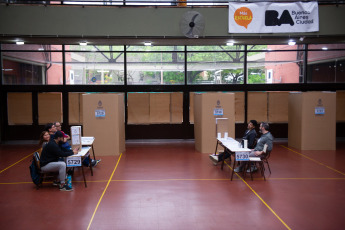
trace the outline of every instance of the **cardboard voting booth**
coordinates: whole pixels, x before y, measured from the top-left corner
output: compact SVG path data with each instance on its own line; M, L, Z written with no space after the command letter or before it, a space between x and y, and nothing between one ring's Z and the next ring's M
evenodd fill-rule
M71 126L71 139L72 149L78 148L78 151L81 151L82 147L81 137L82 133L81 130L81 126Z
M228 119L218 119L219 126L218 129L224 130L227 129L228 135L230 137L235 138L235 93L194 93L194 124L195 146L196 150L202 153L214 153L217 141L217 123L216 118L226 118ZM228 124L224 124L225 120Z
M302 150L336 150L336 94L332 92L304 92L302 93L290 93L289 96L288 121L289 119L288 128L288 146Z
M93 93L91 94L82 94L83 102L83 136L91 136L95 137L94 148L98 156L119 155L125 150L125 138L124 95L121 93Z

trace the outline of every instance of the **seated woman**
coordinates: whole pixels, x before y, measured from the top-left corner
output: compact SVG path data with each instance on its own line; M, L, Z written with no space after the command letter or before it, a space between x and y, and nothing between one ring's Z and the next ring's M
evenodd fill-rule
M41 155L42 150L44 146L48 143L50 139L50 135L48 131L42 131L42 133L41 133L39 138L39 142L38 144L40 149L39 151L39 155Z

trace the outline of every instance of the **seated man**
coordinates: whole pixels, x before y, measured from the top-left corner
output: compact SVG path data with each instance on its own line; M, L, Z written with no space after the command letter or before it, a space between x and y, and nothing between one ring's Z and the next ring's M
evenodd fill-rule
M60 190L63 191L70 191L74 190L66 185L65 186L66 172L66 163L63 161L59 161L59 158L63 157L67 157L78 153L78 149L71 150L67 151L62 149L61 146L62 143L64 138L62 133L58 130L54 135L54 136L45 146L42 151L40 160L40 164L42 172L59 172Z
M261 156L267 154L263 151L264 149L264 145L267 144L267 150L265 151L271 151L273 147L273 139L274 139L272 135L269 131L269 124L265 122L262 122L260 125L260 133L262 133L262 134L256 145L254 149L250 154L249 157L254 157ZM239 167L238 167L233 171L237 172L241 172L243 170L244 162L241 162ZM252 172L256 170L257 169L253 166L250 167L253 167L246 172L248 172L252 171Z
M55 122L54 124L56 128L57 131L61 131L64 136L65 140L63 141L65 142L70 139L70 136L62 131L61 123L59 122Z
M247 130L246 130L242 139L242 140L246 140L248 141L248 145L247 148L252 149L255 147L255 139L257 135L256 131L255 129L257 125L257 121L255 120L250 120L249 124L248 122ZM218 156L213 154L209 156L214 165L216 165L223 160L224 160L230 157L231 154L234 154L231 152L227 149L226 148L224 153L220 153Z
M56 129L56 131L60 131L63 134L64 138L64 143L62 144L62 148L66 148L64 149L69 150L71 149L70 143L69 145L68 141L70 138L70 136L64 133L61 129L61 123L59 122L55 122L54 125Z
M53 139L54 137L54 135L57 130L54 124L53 123L49 123L45 125L44 131L47 131L49 134L50 135L50 139Z
M70 136L62 131L61 124L60 122L56 122L55 121L54 126L58 132L59 131L63 134L64 138L64 143L61 145L63 149L65 149L67 151L71 150L72 148L69 143L68 141L70 138ZM101 160L96 160L90 159L91 160L91 164L94 168L100 161ZM82 163L86 166L89 166L90 162L89 163L89 158L85 158Z

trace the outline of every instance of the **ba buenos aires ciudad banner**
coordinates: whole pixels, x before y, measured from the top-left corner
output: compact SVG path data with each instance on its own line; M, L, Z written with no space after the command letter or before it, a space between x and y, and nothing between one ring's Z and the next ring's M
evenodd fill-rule
M282 3L263 2L253 3L237 3L229 2L229 22L228 33L282 33L315 32L319 31L319 21L318 6L317 2L304 2Z

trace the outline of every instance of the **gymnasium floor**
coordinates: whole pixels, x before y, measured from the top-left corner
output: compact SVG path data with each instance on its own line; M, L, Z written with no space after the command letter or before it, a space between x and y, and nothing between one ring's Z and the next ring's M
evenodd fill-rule
M230 181L230 168L226 165L222 171L219 166L214 166L209 159L207 154L200 154L194 150L194 142L188 141L152 142L128 142L124 153L117 157L103 156L95 148L97 158L102 158L101 163L94 168L94 177L86 167L85 170L88 188L84 187L81 169L76 169L73 179L73 192L61 192L48 181L38 191L31 181L28 168L32 154L36 149L35 145L0 145L0 229L54 229L134 230L139 229L157 230L230 229L294 229L309 230L322 229L332 230L345 229L345 142L338 142L336 151L302 151L289 148L286 142L275 142L270 161L272 175L266 170L267 181L263 181L259 173L254 174L254 181L247 177L245 181L236 176Z

